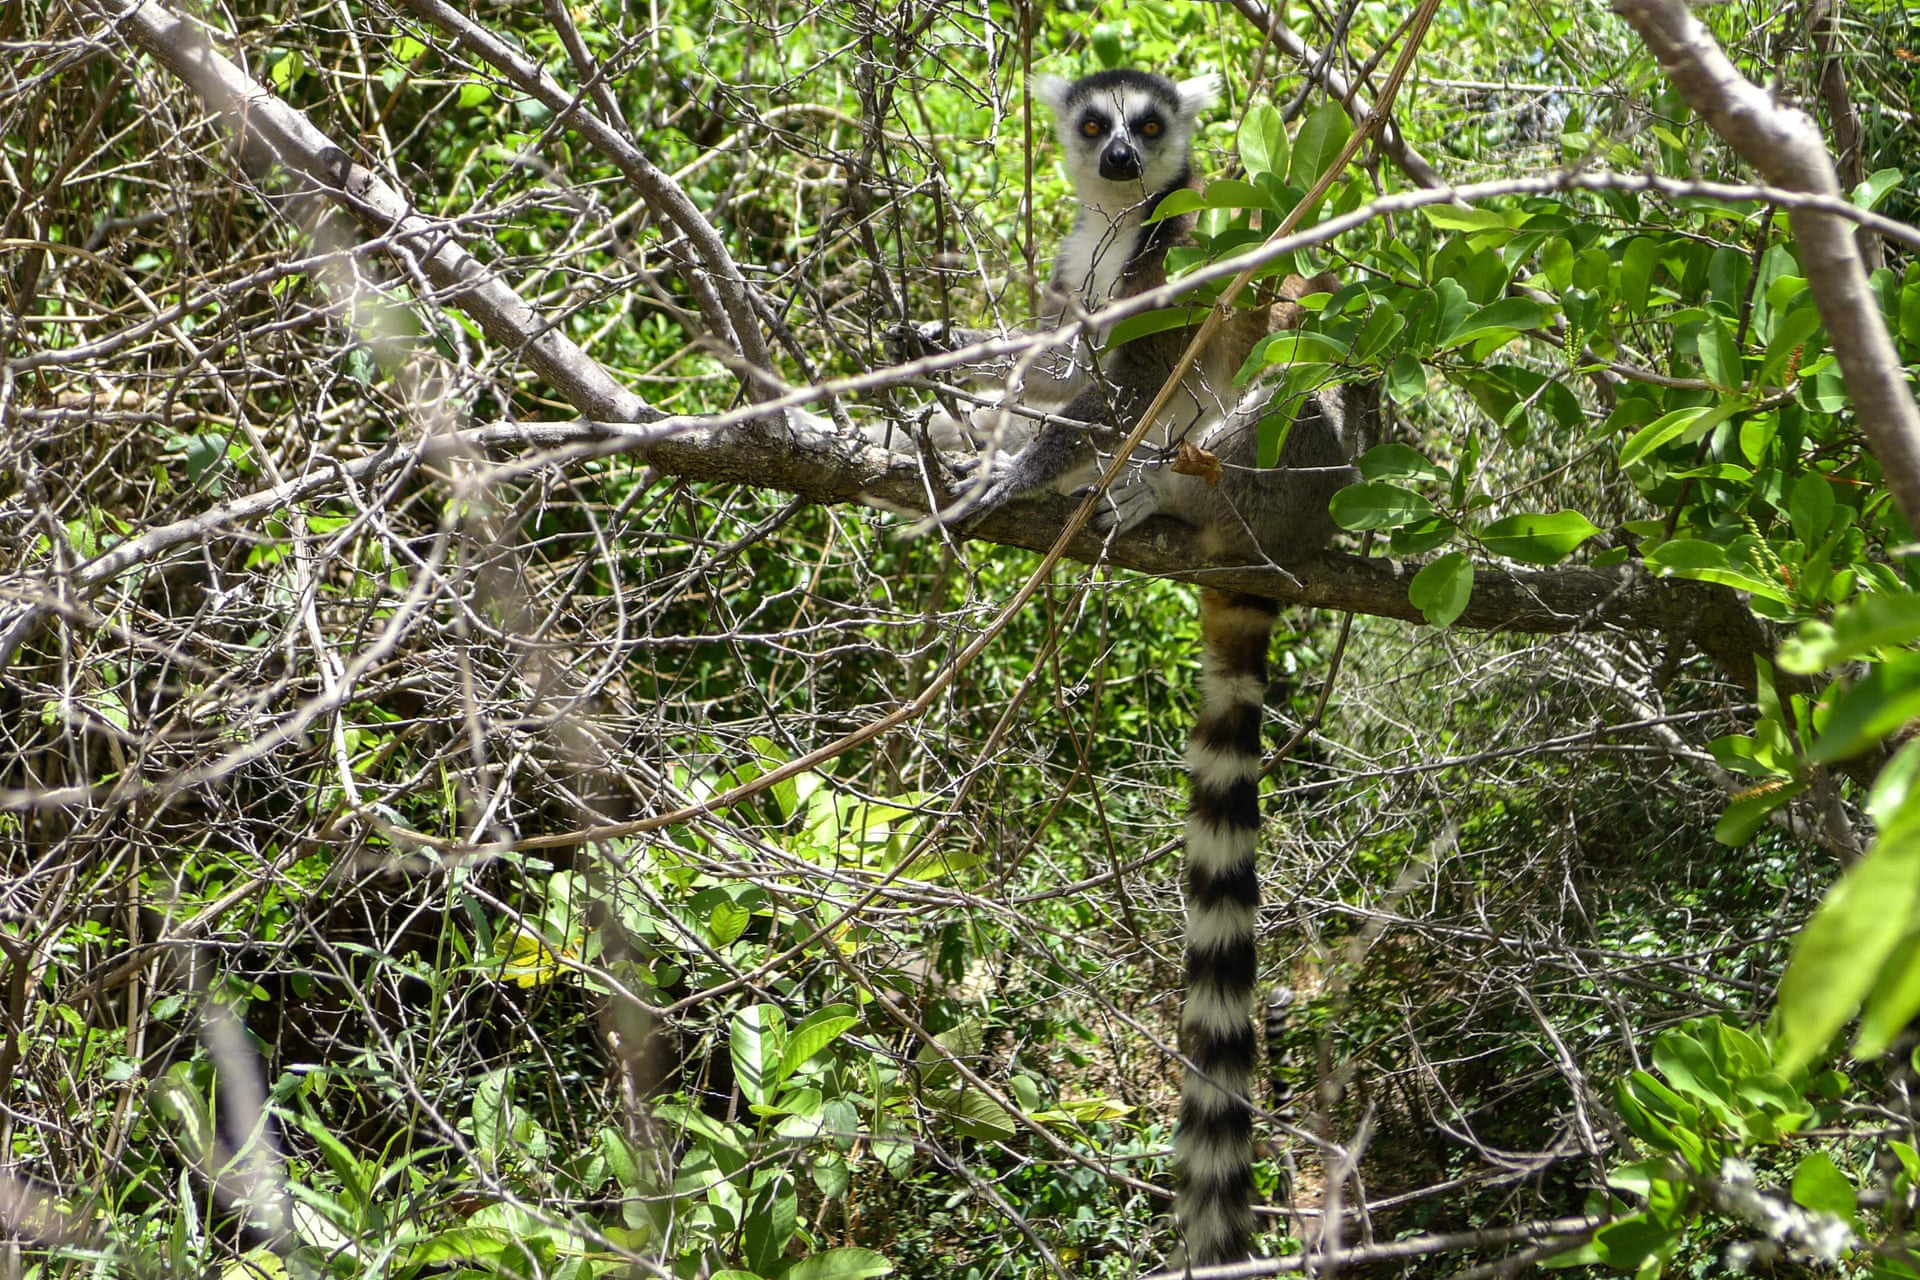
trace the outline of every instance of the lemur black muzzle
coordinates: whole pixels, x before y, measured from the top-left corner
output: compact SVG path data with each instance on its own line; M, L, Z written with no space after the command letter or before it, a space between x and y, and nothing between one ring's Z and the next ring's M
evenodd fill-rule
M1141 158L1137 150L1130 144L1122 140L1114 140L1101 154L1099 162L1099 173L1102 178L1109 181L1121 181L1135 179L1141 176L1143 169Z

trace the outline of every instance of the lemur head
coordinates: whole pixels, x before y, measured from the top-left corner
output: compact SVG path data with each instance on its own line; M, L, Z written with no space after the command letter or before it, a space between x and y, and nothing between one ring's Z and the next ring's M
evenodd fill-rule
M1188 171L1192 136L1199 117L1218 97L1220 82L1213 74L1178 82L1156 74L1130 70L1099 72L1072 82L1053 76L1036 77L1032 92L1053 114L1069 178L1083 203L1131 205L1184 181Z

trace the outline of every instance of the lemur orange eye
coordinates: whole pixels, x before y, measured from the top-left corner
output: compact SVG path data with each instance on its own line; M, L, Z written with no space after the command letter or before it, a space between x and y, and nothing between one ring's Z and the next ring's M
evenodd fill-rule
M1158 137L1164 128L1159 120L1148 120L1140 127L1140 131L1143 136L1150 138Z
M1097 120L1087 119L1080 125L1083 136L1090 138L1098 137L1102 132L1102 126Z

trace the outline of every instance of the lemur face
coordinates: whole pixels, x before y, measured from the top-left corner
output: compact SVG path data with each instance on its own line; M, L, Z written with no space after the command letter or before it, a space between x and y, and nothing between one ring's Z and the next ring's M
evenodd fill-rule
M1210 75L1179 82L1146 72L1118 70L1097 73L1070 83L1053 76L1037 77L1032 88L1036 97L1048 106L1054 117L1068 175L1083 203L1128 205L1164 191L1182 180L1188 169L1192 135L1199 116L1218 97L1219 79Z

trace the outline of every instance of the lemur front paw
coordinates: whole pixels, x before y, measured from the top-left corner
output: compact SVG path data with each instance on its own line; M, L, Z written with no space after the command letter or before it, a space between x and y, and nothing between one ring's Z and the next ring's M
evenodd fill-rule
M963 487L957 510L943 522L957 533L966 534L1024 491L1003 469L1007 460L1004 456L992 459L976 456L949 462L950 468ZM969 498L965 495L978 481L983 470L1001 469L1003 473L992 477L976 497Z

